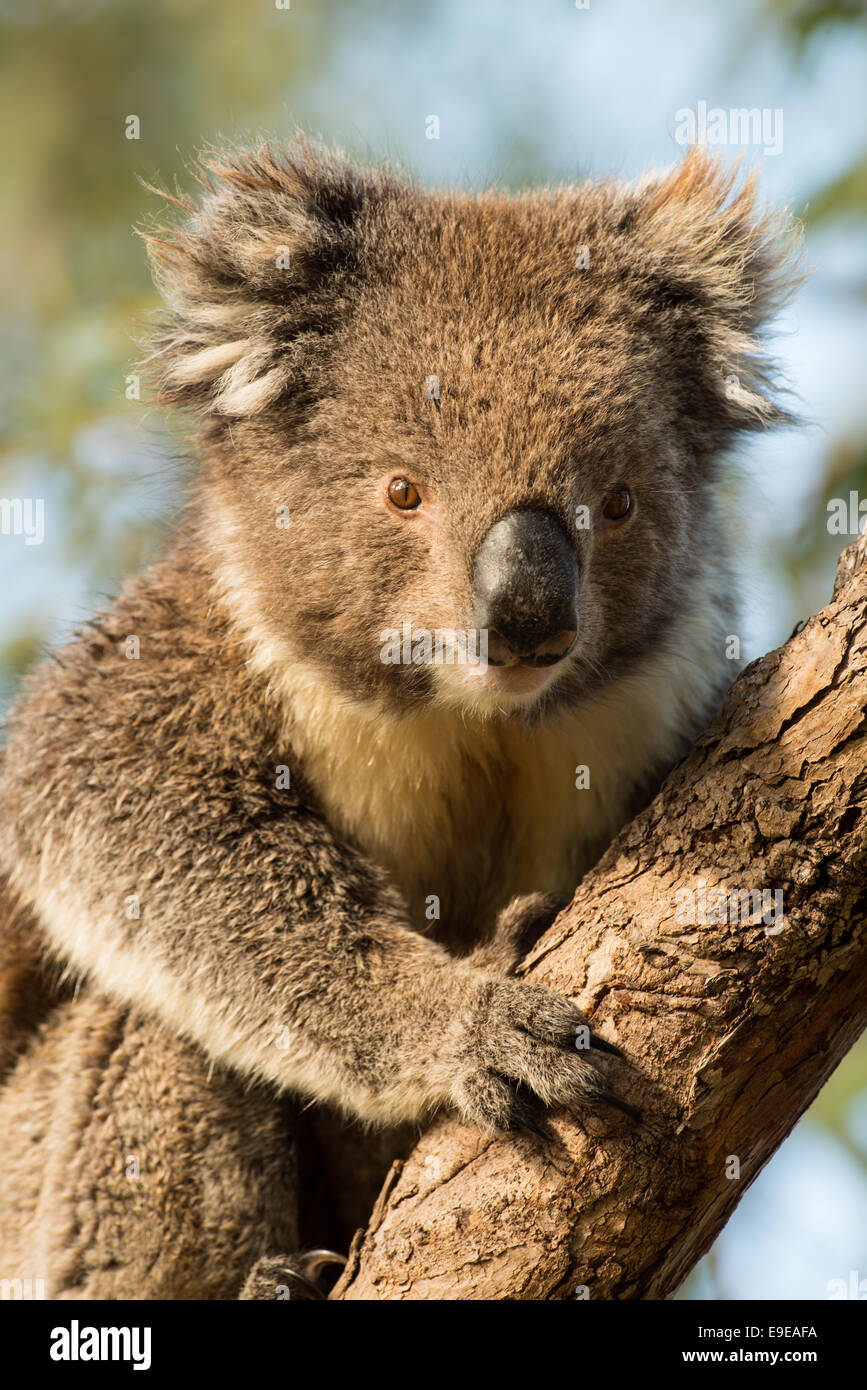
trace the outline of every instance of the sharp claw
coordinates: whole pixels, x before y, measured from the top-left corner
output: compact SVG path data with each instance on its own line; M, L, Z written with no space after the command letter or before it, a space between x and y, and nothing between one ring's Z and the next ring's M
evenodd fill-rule
M613 1093L601 1090L594 1093L593 1098L602 1100L621 1112L639 1122L643 1119L641 1111Z
M325 1295L313 1281L289 1265L278 1265L278 1271L284 1284L294 1284L300 1291L300 1297L305 1298L310 1302L317 1301L325 1302Z
M541 1139L546 1141L550 1140L550 1133L534 1120L526 1116L516 1117L515 1124L518 1128L531 1132Z
M619 1047L598 1035L592 1032L590 1034L590 1044L593 1049L624 1059L625 1055Z
M286 1282L296 1284L302 1292L301 1297L310 1301L327 1301L326 1296L320 1288L302 1273L288 1266L280 1268L280 1274L285 1277Z
M347 1257L326 1249L316 1249L305 1253L301 1256L299 1261L306 1276L312 1280L316 1279L323 1269L330 1264L337 1264L345 1267Z
M544 1126L544 1112L540 1113L540 1108L527 1093L526 1088L521 1087L522 1094L516 1096L513 1103L511 1128L523 1129L546 1141L551 1140L551 1134Z

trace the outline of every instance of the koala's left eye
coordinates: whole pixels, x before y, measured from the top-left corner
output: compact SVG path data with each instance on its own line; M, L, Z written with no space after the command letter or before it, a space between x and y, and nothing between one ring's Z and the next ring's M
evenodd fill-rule
M413 510L421 504L421 497L415 485L405 477L396 477L389 483L387 491L389 499L395 507L401 510Z
M613 491L607 496L603 505L603 516L610 521L622 521L629 515L632 509L632 496L629 488L623 486Z

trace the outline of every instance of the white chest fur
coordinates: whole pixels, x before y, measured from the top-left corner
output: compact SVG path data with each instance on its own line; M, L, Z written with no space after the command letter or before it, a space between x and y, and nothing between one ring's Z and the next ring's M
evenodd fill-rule
M322 673L293 664L282 672L280 684L288 706L291 741L333 827L386 869L407 900L415 924L424 929L426 902L436 896L448 934L469 932L518 892L556 891L567 897L625 818L636 787L652 769L674 762L688 740L711 675L671 647L592 701L535 727L514 719L469 722L454 712L434 710L393 719L378 710L347 701L323 682Z

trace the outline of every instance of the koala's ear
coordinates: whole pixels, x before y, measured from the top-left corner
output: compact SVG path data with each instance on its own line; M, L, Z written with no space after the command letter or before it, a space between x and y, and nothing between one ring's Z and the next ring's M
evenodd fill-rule
M639 187L634 226L645 262L642 268L645 289L666 328L679 359L700 371L724 425L733 429L754 429L795 419L776 399L774 364L764 350L761 332L803 280L803 252L799 229L787 214L769 212L759 207L755 170L742 178L738 167L730 168L697 146L668 175L649 175Z
M159 402L235 417L255 415L286 393L305 389L350 293L358 258L358 221L363 208L388 186L388 176L358 169L341 156L299 144L289 151L277 153L269 147L203 156L197 178L205 191L200 204L156 190L182 212L177 224L145 234L155 278L169 308L149 342L152 353L145 364Z

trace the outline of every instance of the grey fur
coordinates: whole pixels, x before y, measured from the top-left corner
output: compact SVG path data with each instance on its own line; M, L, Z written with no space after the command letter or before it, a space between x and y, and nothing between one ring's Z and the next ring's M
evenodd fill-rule
M49 1279L52 1296L236 1297L255 1259L267 1270L303 1239L295 1198L299 1144L314 1152L340 1238L360 1219L389 1158L441 1106L486 1129L536 1122L545 1109L597 1100L609 1086L595 1054L574 1049L581 1016L570 1001L507 977L533 933L705 723L735 671L723 648L735 620L735 564L718 500L721 457L737 431L784 421L756 335L794 281L794 255L784 221L757 213L752 182L741 188L701 154L634 186L600 183L507 196L423 192L396 176L301 146L290 153L259 150L213 161L202 203L153 247L170 312L154 342L152 364L161 400L194 411L197 484L187 515L165 555L27 681L11 715L0 784L0 867L6 879L0 997L6 1077L0 1100L3 1131L30 1118L33 1135L3 1148L1 1277L26 1271ZM433 629L471 626L471 557L495 518L518 506L544 506L572 537L582 574L579 644L535 699L477 692L458 674L379 661L380 631L409 619ZM391 473L419 479L426 501L414 519L389 512L381 484ZM638 509L619 530L600 519L605 496L621 483L633 487ZM120 1180L129 1146L142 1157L141 1187ZM318 1101L307 1131L290 1098ZM574 788L575 764L590 766L592 790ZM81 983L74 999L44 964ZM589 247L590 268L576 269L575 246ZM575 528L581 504L594 524Z

